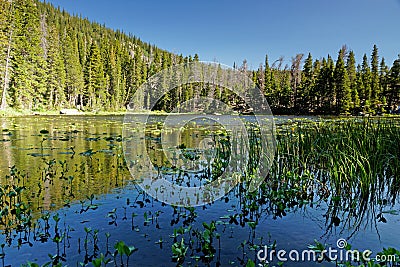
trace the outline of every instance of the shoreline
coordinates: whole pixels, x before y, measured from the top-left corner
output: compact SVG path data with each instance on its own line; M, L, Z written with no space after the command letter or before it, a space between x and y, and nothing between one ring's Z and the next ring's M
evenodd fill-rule
M125 116L129 112L127 111L79 111L79 113L69 114L61 114L60 110L48 111L39 111L21 110L8 109L4 110L0 110L0 117L3 118L24 117L47 116L60 116L64 117L81 116ZM324 114L274 114L273 112L272 116L297 117L336 117L350 118L365 117L388 117L399 118L400 114L386 114L386 113L379 115L346 115ZM162 111L153 111L149 113L152 115L168 116L173 115L188 115L192 113L170 113ZM149 114L147 111L141 112L129 113L133 115L144 115ZM221 115L219 114L203 114L206 115ZM228 114L231 115L240 115L238 114ZM240 114L243 115L249 115L247 114Z

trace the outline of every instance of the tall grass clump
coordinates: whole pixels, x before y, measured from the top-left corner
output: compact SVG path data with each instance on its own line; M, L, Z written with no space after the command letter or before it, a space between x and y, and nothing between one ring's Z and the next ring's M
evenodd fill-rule
M304 120L299 120L279 126L277 137L277 156L266 183L275 184L274 190L279 190L278 186L301 188L303 194L308 195L316 193L322 198L330 201L329 208L335 210L330 212L334 214L340 209L345 210L350 214L355 213L359 214L365 212L367 204L374 205L384 200L395 204L400 188L400 121L392 118L365 118L361 119L349 118L339 119L314 121Z

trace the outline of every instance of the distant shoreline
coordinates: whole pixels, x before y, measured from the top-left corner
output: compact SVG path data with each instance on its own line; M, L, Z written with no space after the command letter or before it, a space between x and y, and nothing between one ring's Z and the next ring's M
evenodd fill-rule
M6 118L9 117L18 117L39 116L95 116L100 115L98 116L111 115L123 115L127 112L125 111L102 111L94 112L96 111L87 112L83 112L83 111L76 114L60 114L60 110L48 111L36 111L24 110L20 110L6 109L8 110L4 110L0 111L0 117Z
M45 116L60 116L64 117L83 116L121 116L126 115L129 111L79 111L79 113L69 114L61 114L60 110L42 111L20 110L8 109L4 110L0 110L0 118L24 117ZM400 117L400 114L388 114L374 115L370 114L364 115L346 115L324 114L287 114L273 113L272 116L295 116L302 117L306 116L329 117L355 117L353 118L360 117ZM169 115L167 116L176 115L189 115L192 113L170 113L163 111L153 111L149 113L153 115ZM145 111L141 112L132 112L128 114L133 114L142 115L149 114L148 112ZM219 114L203 114L206 115L221 115ZM239 112L234 114L228 114L231 115L239 115ZM240 114L245 116L250 114Z

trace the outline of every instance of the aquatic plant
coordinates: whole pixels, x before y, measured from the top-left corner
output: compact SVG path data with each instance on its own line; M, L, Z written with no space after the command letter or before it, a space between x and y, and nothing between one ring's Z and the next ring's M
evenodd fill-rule
M177 265L180 266L183 264L188 248L185 244L184 242L184 238L182 238L180 242L175 242L172 246L172 255L173 253L172 259L177 262Z

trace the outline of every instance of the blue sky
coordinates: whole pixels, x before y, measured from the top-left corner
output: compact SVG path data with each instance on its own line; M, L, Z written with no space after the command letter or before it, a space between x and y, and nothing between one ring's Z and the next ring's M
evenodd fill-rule
M256 68L264 61L265 53L269 55L270 63L283 55L287 64L297 53L312 54L314 58L320 58L331 54L335 60L338 51L344 43L356 53L357 61L360 62L364 53L370 57L373 45L377 44L380 56L385 58L390 67L400 52L400 0L255 0L251 1L237 0L157 0L143 1L121 0L48 0L53 4L62 8L71 13L83 16L112 28L131 33L145 41L172 52L185 55L198 53L201 60L216 61L231 66L235 61L238 65L246 58L250 68Z

